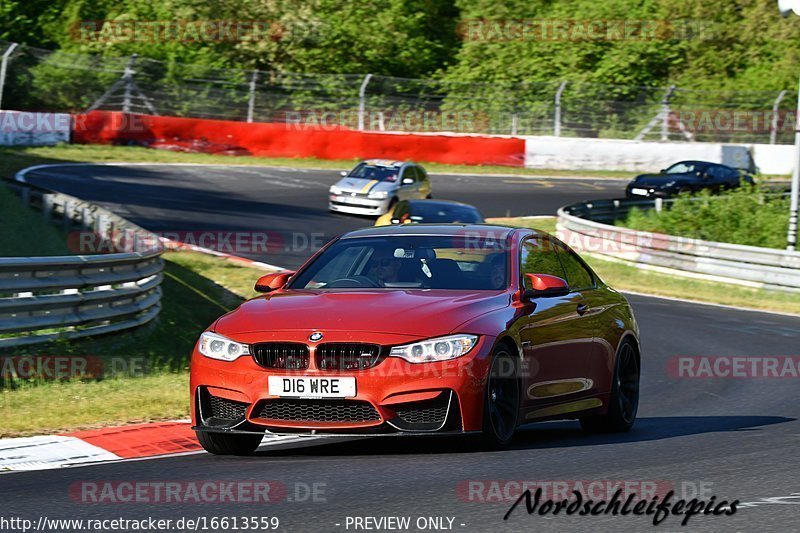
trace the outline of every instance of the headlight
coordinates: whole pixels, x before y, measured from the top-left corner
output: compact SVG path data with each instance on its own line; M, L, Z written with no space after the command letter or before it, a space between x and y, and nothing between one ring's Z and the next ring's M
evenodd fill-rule
M474 346L477 342L478 337L474 335L466 335L462 334L437 338L391 348L390 356L399 357L413 363L419 363L444 361L460 357L468 353Z
M200 353L210 358L227 361L232 361L243 355L249 355L249 346L245 344L239 343L217 334L209 332L205 332L201 336L199 344L199 348Z
M342 192L343 191L339 188L335 186L331 186L329 192L334 195L340 195Z
M368 194L368 198L373 199L385 199L389 196L387 191L378 191L376 192L372 192Z

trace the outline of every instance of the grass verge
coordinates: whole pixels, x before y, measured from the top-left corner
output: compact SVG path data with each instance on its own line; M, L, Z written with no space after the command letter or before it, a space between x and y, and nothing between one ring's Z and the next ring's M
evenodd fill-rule
M10 177L19 170L33 165L76 162L85 163L114 162L180 163L231 165L278 166L298 168L316 168L342 170L350 169L358 160L328 160L312 158L281 158L219 155L177 152L139 147L100 145L74 145L65 144L52 147L12 147L0 148L0 174ZM470 165L451 165L438 163L422 162L429 171L435 173L507 174L537 177L631 178L634 173L625 171L534 169L493 165L478 166Z
M66 236L54 226L45 222L40 214L33 211L23 204L16 194L0 183L0 212L3 216L0 220L0 257L8 257L15 256L22 257L39 256L72 255L66 244Z
M55 382L43 384L27 384L13 390L5 389L0 391L0 437L14 437L57 433L80 429L184 418L188 417L189 390L188 372L160 373L134 378L118 378L92 382L74 381ZM69 407L58 410L55 417L53 406Z
M724 283L675 276L653 271L640 269L633 266L608 260L593 254L581 254L602 279L611 286L619 290L719 304L785 313L800 314L800 295L788 293L743 287ZM519 226L535 228L552 234L556 233L556 217L535 217L533 218L517 218L493 219L491 220Z

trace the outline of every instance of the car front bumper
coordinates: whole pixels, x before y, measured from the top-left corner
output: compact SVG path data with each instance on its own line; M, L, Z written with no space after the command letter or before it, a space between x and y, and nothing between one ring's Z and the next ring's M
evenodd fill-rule
M339 212L354 214L375 216L384 214L388 211L391 200L390 198L382 199L370 199L362 197L356 197L345 194L341 195L329 195L329 210Z
M192 356L191 381L192 421L197 431L251 431L284 434L358 434L455 433L480 431L482 427L484 391L494 341L493 337L482 336L475 347L466 356L445 362L414 364L396 357L384 357L373 368L335 371L317 369L315 363L315 350L310 342L310 367L303 370L286 370L268 369L259 365L252 356L244 356L231 363L208 358L195 351ZM297 377L355 377L356 393L354 397L330 399L318 398L287 398L269 394L268 376ZM308 333L287 332L279 336L250 335L236 336L239 342L297 342L306 342ZM358 334L358 342L378 344L384 346L401 344L417 340L400 335L388 340L386 334ZM326 333L326 342L352 342L353 333Z

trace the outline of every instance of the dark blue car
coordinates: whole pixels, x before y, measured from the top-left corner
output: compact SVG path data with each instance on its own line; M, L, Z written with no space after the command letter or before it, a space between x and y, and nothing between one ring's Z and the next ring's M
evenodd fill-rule
M721 164L701 161L682 161L662 170L657 174L647 174L639 175L626 186L626 198L669 197L684 193L692 193L705 189L715 192L739 187L743 183L754 184L753 177L746 171Z

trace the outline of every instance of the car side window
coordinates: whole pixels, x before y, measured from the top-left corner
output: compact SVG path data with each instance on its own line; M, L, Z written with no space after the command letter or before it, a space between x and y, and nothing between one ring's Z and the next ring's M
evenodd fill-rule
M428 180L428 176L427 173L423 167L419 166L416 167L416 168L418 176L418 181L419 181L423 182Z
M566 274L566 280L569 286L572 291L578 291L593 288L596 284L593 276L574 252L559 244L559 256Z
M557 251L553 241L549 239L536 236L527 239L522 243L520 261L520 271L523 275L523 284L526 290L532 288L529 279L523 274L545 274L560 277L558 278L566 279L565 272L559 259Z
M403 173L403 180L411 178L415 183L417 180L417 172L415 167L413 166L408 166L410 167L406 167L405 171Z

